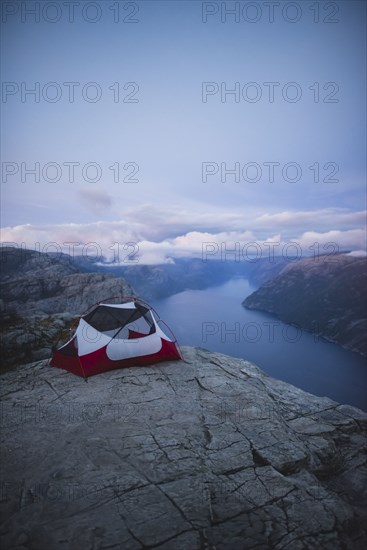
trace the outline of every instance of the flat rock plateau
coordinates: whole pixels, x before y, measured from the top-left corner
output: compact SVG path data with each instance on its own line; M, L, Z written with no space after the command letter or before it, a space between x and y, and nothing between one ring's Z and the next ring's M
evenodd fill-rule
M366 414L356 408L338 404L327 398L317 397L268 376L251 363L198 348L183 348L185 361L115 370L84 380L65 371L50 367L46 360L20 366L2 375L2 499L1 548L17 550L131 550L149 548L188 550L287 549L366 549Z

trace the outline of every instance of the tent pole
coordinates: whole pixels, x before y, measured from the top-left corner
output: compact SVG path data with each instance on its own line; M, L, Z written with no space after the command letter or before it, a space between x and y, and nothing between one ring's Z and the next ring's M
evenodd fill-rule
M78 358L79 362L82 372L85 382L88 382L88 379L85 374L82 364L80 357L79 355Z
M120 332L130 323L130 319L135 315L135 313L139 310L135 309L123 326L120 327L117 331L111 338L107 346L111 343L111 341L115 339Z

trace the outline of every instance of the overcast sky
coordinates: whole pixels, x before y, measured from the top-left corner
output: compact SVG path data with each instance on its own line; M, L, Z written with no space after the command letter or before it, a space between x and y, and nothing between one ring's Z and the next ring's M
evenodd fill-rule
M110 257L121 247L120 262L135 246L141 263L163 263L182 256L201 255L203 243L232 244L275 242L297 242L305 255L314 243L336 243L340 249L365 250L366 142L366 5L365 1L311 2L234 2L166 1L106 2L2 2L2 220L2 242L24 243L29 249L55 241L66 252L71 241L77 254L91 241Z

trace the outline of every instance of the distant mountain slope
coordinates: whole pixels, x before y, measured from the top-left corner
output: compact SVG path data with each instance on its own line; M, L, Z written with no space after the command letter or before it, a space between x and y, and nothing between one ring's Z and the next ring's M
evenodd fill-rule
M332 256L321 256L317 258L308 258L288 265L274 278L264 284L244 300L243 304L246 308L269 312L278 316L282 321L295 324L303 328L314 332L345 347L367 355L367 286L366 281L367 269L367 258L349 256L344 254Z
M210 259L206 262L199 258L188 258L176 259L175 263L156 265L142 265L138 264L121 266L110 264L95 266L101 272L106 272L125 277L139 294L147 300L161 299L186 290L198 290L221 284L236 276L248 278L250 282L256 286L277 275L287 264L287 260L281 257L277 257L271 260L267 258L261 258L257 261L242 260L237 262L231 259L224 261Z

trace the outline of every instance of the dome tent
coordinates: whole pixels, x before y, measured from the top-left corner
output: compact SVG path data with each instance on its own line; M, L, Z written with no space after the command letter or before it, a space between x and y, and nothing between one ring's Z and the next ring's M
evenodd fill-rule
M181 353L175 337L171 338L160 328L161 320L151 306L134 297L118 297L120 303L106 303L114 297L97 303L79 318L79 323L74 334L68 342L54 351L51 361L52 366L65 369L84 378L117 368L148 365L169 360L178 360L182 359Z

